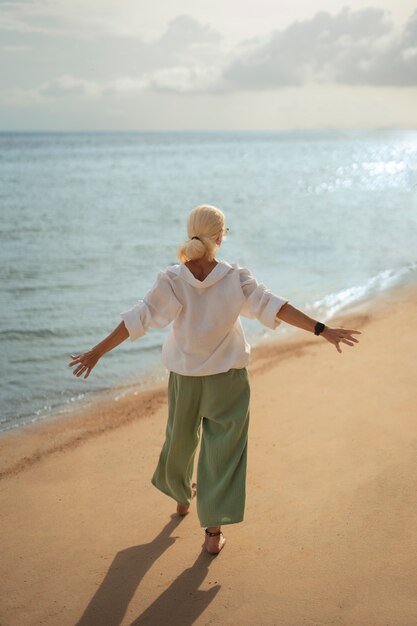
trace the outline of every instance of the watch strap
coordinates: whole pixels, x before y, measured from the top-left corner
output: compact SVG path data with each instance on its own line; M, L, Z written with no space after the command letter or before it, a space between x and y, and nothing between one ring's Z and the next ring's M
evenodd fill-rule
M319 335L324 331L325 327L325 325L321 322L317 322L315 326L314 333L314 334L318 336Z

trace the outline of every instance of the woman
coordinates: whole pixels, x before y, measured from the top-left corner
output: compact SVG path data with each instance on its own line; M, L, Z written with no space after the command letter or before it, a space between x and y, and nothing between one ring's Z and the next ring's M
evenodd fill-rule
M257 319L266 326L275 329L282 321L322 336L341 352L340 343L352 346L359 341L352 336L360 331L328 327L306 315L256 281L247 269L215 259L216 253L226 232L224 215L217 207L202 205L192 210L188 218L187 228L189 238L178 252L180 264L169 266L158 274L155 285L132 309L121 313L122 321L110 335L90 350L80 355L73 355L69 366L75 366L74 376L87 378L100 358L129 337L133 341L145 334L149 327L161 328L173 322L162 349L162 360L169 373L168 396L168 418L166 437L152 481L156 487L176 501L178 515L187 515L192 497L196 494L196 485L191 483L195 453L201 435L201 445L197 473L197 511L201 525L205 530L205 548L211 554L218 554L226 542L221 526L242 521L244 512L250 389L247 370L250 351L238 315Z

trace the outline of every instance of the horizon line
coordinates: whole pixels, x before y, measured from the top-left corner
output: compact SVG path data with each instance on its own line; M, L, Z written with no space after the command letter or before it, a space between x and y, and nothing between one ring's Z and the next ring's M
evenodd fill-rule
M230 132L285 132L326 131L351 132L364 131L416 131L417 127L397 126L388 126L360 127L340 127L334 126L312 127L274 128L264 129L266 128L247 128L233 129L227 128L209 129L205 128L185 129L179 128L167 129L140 129L136 128L128 129L116 129L101 128L79 129L69 129L61 128L51 129L45 128L37 129L29 128L21 129L17 128L13 129L0 129L0 133L101 133L203 133Z

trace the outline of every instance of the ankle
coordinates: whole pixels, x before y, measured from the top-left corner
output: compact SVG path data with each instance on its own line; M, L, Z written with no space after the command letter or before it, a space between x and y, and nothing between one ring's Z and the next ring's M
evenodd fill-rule
M216 555L221 551L224 546L225 542L225 538L222 531L220 526L213 526L205 529L206 536L205 543L206 550L211 554Z

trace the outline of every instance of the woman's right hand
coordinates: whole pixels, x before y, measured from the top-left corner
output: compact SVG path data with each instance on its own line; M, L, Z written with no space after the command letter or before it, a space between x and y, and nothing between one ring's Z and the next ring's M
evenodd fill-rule
M73 370L73 374L79 378L85 371L84 379L88 378L89 375L96 364L102 355L96 348L94 348L79 355L71 355L72 361L67 365L70 367L77 365L77 367Z
M84 378L88 378L91 371L101 357L124 341L130 336L123 320L107 337L91 349L79 355L71 355L72 361L67 365L72 366L77 365L73 372L73 374L79 377L86 371Z

